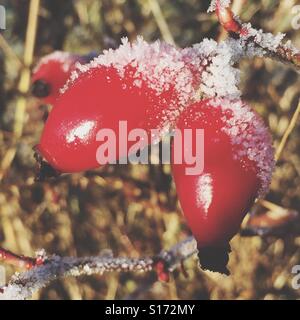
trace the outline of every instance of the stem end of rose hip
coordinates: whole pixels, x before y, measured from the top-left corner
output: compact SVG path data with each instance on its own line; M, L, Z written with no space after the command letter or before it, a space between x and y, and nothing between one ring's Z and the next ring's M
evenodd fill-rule
M227 265L229 261L229 254L231 250L229 243L227 246L221 247L198 247L198 255L200 262L201 267L202 269L214 272L218 272L222 274L229 275L230 275L230 273L227 267Z
M37 145L33 148L34 152L34 157L37 162L38 167L36 172L35 181L36 181L40 182L45 180L48 178L55 178L59 176L60 176L61 173L57 170L55 169L44 159L39 150L38 145Z
M31 91L34 96L38 98L43 98L48 97L51 91L51 86L45 81L41 79L39 79L34 82L33 82L32 86Z

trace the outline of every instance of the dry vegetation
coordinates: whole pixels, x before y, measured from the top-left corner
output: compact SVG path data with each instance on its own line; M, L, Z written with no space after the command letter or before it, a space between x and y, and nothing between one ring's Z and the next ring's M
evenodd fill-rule
M57 179L41 183L34 182L35 169L32 148L38 141L43 125L44 108L29 93L28 68L31 64L31 53L34 48L33 62L56 49L82 53L101 50L119 44L121 37L127 36L132 40L141 33L149 42L159 37L183 47L199 42L205 37L222 40L226 35L219 26L215 17L206 13L210 1L190 0L159 1L153 0L89 0L67 1L53 0L31 1L32 6L31 15L28 22L29 0L2 1L7 9L7 30L1 33L0 44L0 245L15 252L31 255L39 248L64 256L79 256L96 255L109 248L116 256L128 256L135 257L157 254L161 249L169 247L190 234L178 204L169 166L111 166L91 172L63 176ZM67 279L55 282L34 296L35 299L117 299L130 298L173 299L273 299L300 298L300 292L291 288L291 269L296 264L300 264L300 227L285 231L281 237L259 238L243 238L236 236L232 242L233 251L230 262L231 277L224 277L199 270L196 259L189 259L186 264L188 279L177 270L168 283L157 282L155 274L115 274ZM242 61L244 98L261 114L270 127L276 144L278 145L296 109L300 95L300 77L296 72L285 66L269 60ZM300 126L291 134L277 167L267 199L283 207L298 210L300 203ZM289 38L300 48L299 32L291 28L292 8L298 1L250 0L246 1L234 1L234 9L244 20L273 33L286 32ZM39 4L37 34L34 36L35 4ZM8 276L16 270L6 267Z

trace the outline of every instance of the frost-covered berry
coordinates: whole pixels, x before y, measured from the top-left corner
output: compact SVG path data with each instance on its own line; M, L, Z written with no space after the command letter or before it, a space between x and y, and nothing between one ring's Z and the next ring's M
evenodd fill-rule
M200 64L201 59L194 49L180 49L158 41L150 45L138 37L137 42L130 44L125 39L119 49L106 51L87 65L77 65L77 71L73 72L69 80L62 90L62 94L54 104L54 107L47 121L37 150L40 154L52 167L61 172L76 172L95 168L99 166L96 156L99 145L97 134L101 128L113 130L117 138L116 145L119 145L119 127L120 121L127 121L127 131L134 129L144 129L149 135L148 141L158 140L163 133L169 128L186 105L193 101L199 86L201 65ZM122 151L112 155L109 161L111 163L126 155L132 144L128 143L128 148ZM151 129L157 129L158 133L154 137L150 134Z
M48 55L47 55L40 60L35 68L34 68L32 76L32 94L37 97L41 99L45 103L53 104L60 94L60 89L66 82L70 76L72 72L76 69L76 63L87 63L97 55L93 53L83 56L77 55L66 52L56 51Z
M120 48L107 50L87 64L77 64L68 81L61 90L61 94L54 104L54 108L47 121L37 150L42 158L48 162L53 168L61 172L76 172L92 169L99 166L96 156L99 145L97 134L100 129L110 129L116 134L116 145L120 145L118 138L120 121L127 121L127 131L138 128L146 130L149 136L147 142L156 141L175 124L177 118L188 106L199 101L205 97L215 98L227 96L238 99L241 94L237 87L239 79L237 70L232 67L241 54L241 45L236 42L230 42L219 44L212 40L206 40L190 48L181 49L159 41L149 44L139 37L134 43L130 44L127 39L123 39ZM109 156L108 162L113 163L122 157L128 155L128 151L132 144L128 143L126 147ZM157 128L157 133L153 136L150 131Z
M262 119L245 104L239 100L215 99L201 101L187 108L178 119L177 126L181 130L189 128L193 130L204 129L204 171L197 175L186 175L186 169L189 165L179 164L173 164L172 168L180 203L185 216L198 244L200 262L203 268L224 273L228 272L226 266L228 261L229 241L238 231L244 217L254 202L255 198L264 194L268 189L274 165L274 156L270 134L263 123ZM195 138L190 147L195 150Z

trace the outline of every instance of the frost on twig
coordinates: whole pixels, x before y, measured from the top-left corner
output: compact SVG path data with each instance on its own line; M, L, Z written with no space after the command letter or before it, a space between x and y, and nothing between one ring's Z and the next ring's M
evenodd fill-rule
M230 6L231 2L231 0L212 0L210 6L208 10L208 12L212 12L216 11L218 6L223 6L221 7L226 8Z
M36 265L40 264L40 262L43 262L38 258L40 257L34 258L23 256L18 255L2 248L0 248L0 261L2 261L8 264L21 268L30 269Z
M227 0L213 0L208 11L210 12L215 11L222 26L229 32L232 37L236 38L238 37L243 43L245 48L249 47L250 44L254 50L255 49L262 53L263 56L272 58L291 65L296 69L300 71L300 51L292 45L291 41L284 41L285 35L281 33L274 35L271 33L266 33L262 30L257 30L249 23L242 23L239 17L235 16L229 7L231 1Z
M158 255L153 257L139 258L114 257L109 255L104 255L96 257L86 257L82 258L53 256L45 257L43 265L37 265L25 272L15 274L11 279L7 285L1 288L0 299L13 300L22 300L30 298L36 292L58 278L73 277L96 274L102 275L107 272L148 272L155 269L160 279L167 279L166 274L172 271L185 260L197 252L197 245L195 240L191 236L185 240L179 243L167 251L163 251Z

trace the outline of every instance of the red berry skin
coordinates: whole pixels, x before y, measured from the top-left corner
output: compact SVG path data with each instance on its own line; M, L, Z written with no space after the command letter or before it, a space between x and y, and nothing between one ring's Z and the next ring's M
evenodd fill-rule
M44 57L43 57L37 65L33 72L31 81L32 83L32 94L41 99L43 103L52 104L56 101L60 94L60 90L64 85L74 70L77 62L83 63L83 64L88 62L96 56L96 54L92 53L86 56L82 56L65 52L56 51Z
M186 49L179 49L173 46L158 41L152 44L147 43L139 36L133 44L129 43L127 39L123 39L119 48L115 50L106 50L88 65L78 66L76 72L73 72L64 87L63 92L54 103L54 107L45 125L40 142L36 149L40 160L44 158L55 170L62 172L75 172L93 169L99 166L97 159L97 151L102 144L97 140L97 133L101 129L112 129L117 137L117 149L115 155L109 155L107 162L113 163L124 156L128 156L128 151L135 142L128 143L119 153L119 146L125 144L119 139L119 121L127 121L127 130L138 129L146 130L147 139L142 140L145 146L159 139L165 131L174 124L175 119L185 106L190 104L197 95L199 90L202 66L202 59L197 50L192 48ZM158 130L152 136L151 130Z
M99 66L81 75L56 102L46 122L40 143L36 148L39 152L52 167L61 172L78 172L99 167L96 157L97 150L101 143L96 140L97 132L101 129L112 129L115 133L117 138L116 145L119 146L119 121L127 121L128 132L133 129L139 128L148 129L157 128L161 121L160 111L162 112L163 106L168 107L168 102L162 106L161 100L165 101L173 95L169 92L163 93L159 96L143 82L140 87L134 84L135 80L133 68L127 68L122 78L114 67ZM127 149L120 153L117 146L116 155L109 159L110 164L121 157L127 155L127 151L135 142L129 143Z
M238 231L243 219L253 204L259 193L261 185L257 164L244 156L240 159L234 158L234 153L243 148L243 141L233 147L231 138L223 129L225 125L232 117L230 110L224 111L221 106L211 106L209 99L197 103L186 109L178 119L177 128L181 129L190 128L193 132L197 129L204 129L204 170L201 174L193 175L187 175L185 170L187 166L183 164L173 164L172 169L180 204L189 226L198 244L200 261L203 268L228 274L226 267L228 260L227 254L230 240ZM253 134L252 127L248 124L246 132ZM195 149L195 138L191 146ZM268 149L272 150L271 144Z

